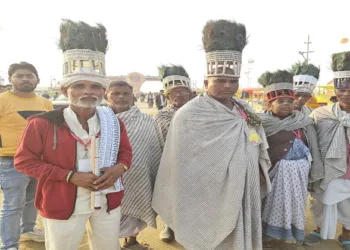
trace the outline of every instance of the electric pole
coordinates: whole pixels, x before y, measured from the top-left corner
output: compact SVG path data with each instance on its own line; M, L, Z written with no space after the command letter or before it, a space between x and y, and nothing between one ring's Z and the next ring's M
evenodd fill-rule
M314 52L315 51L310 51L310 47L311 41L310 42L310 37L308 34L308 38L307 42L305 42L303 43L307 45L307 49L306 53L305 51L299 51L299 53L304 59L307 65L309 61L309 54ZM306 54L306 57L303 55Z

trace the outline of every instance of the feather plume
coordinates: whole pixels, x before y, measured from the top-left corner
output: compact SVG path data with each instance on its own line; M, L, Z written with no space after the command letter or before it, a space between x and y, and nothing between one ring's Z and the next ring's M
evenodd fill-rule
M286 70L278 70L274 72L266 72L261 75L258 80L259 84L260 84L264 87L268 86L268 85L276 83L280 83L284 82L291 83L293 82L293 74Z
M297 75L309 75L314 77L317 79L319 78L320 70L320 68L312 64L307 64L306 61L302 63L298 62L292 65L291 70L290 70L292 74Z
M68 50L75 49L89 49L93 51L98 51L106 53L108 46L108 41L106 32L106 28L101 24L97 24L96 28L86 23L81 21L77 22L73 22L72 20L66 19L62 19L62 22L60 26L60 35L59 46L62 50L64 52Z
M187 72L184 68L184 67L180 65L175 65L171 64L169 65L162 65L158 67L159 75L160 79L162 80L167 77L173 75L178 75L183 76L189 78L189 76Z
M247 39L245 24L241 24L234 21L224 20L219 20L215 21L210 19L206 24L202 32L202 40L205 51L208 52L219 50L229 50L242 52L247 43L248 37Z
M332 70L335 71L350 71L350 51L348 51L346 52L336 53L332 55Z

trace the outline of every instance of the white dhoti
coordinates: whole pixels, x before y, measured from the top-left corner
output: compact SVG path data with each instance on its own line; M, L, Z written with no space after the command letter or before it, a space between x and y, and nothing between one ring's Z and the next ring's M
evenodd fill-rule
M102 206L102 209L90 213L73 215L67 220L58 220L42 218L45 230L45 238L46 236L45 246L46 250L77 250L83 238L86 229L87 232L88 240L90 250L120 250L119 237L120 207L107 213L107 208Z
M336 179L330 182L325 192L321 194L312 193L312 197L310 201L311 204L310 207L313 218L316 225L321 228L321 239L335 239L337 223L341 223L345 228L345 229L350 230L350 180L340 179Z

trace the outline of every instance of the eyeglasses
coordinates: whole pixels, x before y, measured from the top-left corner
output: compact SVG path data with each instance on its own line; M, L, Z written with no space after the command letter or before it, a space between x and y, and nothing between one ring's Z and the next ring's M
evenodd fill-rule
M32 73L33 74L17 74L12 76L17 79L21 79L25 78L30 79L30 80L35 78L36 76L36 75Z
M184 95L189 94L189 91L185 90L177 91L172 90L174 91L172 91L168 94L172 97L174 97L178 95L179 94L180 95Z

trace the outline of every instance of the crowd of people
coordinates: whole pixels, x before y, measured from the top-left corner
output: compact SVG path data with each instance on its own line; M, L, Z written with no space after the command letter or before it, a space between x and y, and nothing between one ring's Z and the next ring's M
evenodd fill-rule
M263 85L267 109L262 113L255 113L247 103L234 96L238 90L243 50L247 42L245 26L230 20L208 21L203 30L203 44L206 54L206 93L197 96L191 89L189 73L180 65L163 65L158 69L164 89L155 98L158 111L155 117L143 113L134 103L133 87L125 81L109 82L105 72L105 55L108 43L103 25L92 27L83 22L64 20L61 26L60 46L64 54L63 77L60 83L62 93L69 98L69 106L53 110L51 101L33 92L40 82L38 71L31 63L23 62L11 64L7 75L13 89L0 94L0 183L3 193L3 203L0 220L1 250L19 250L19 242L31 240L44 243L47 250L77 250L86 230L90 249L100 250L131 249L148 249L147 244L138 241L137 235L146 227L157 228L156 215L166 223L159 237L164 242L178 241L186 250L250 250L273 249L275 240L295 240L295 244L313 246L324 240L336 238L336 223L341 223L343 228L338 240L346 250L350 249L350 105L350 52L336 53L332 55L336 103L312 110L305 106L317 83L319 69L311 64L297 64L294 72L283 70L263 73L258 82ZM309 194L312 214L316 227L310 234L304 232L306 206ZM72 29L80 33L81 42L69 35ZM38 211L43 224L43 230L36 226ZM99 105L105 99L109 107Z

